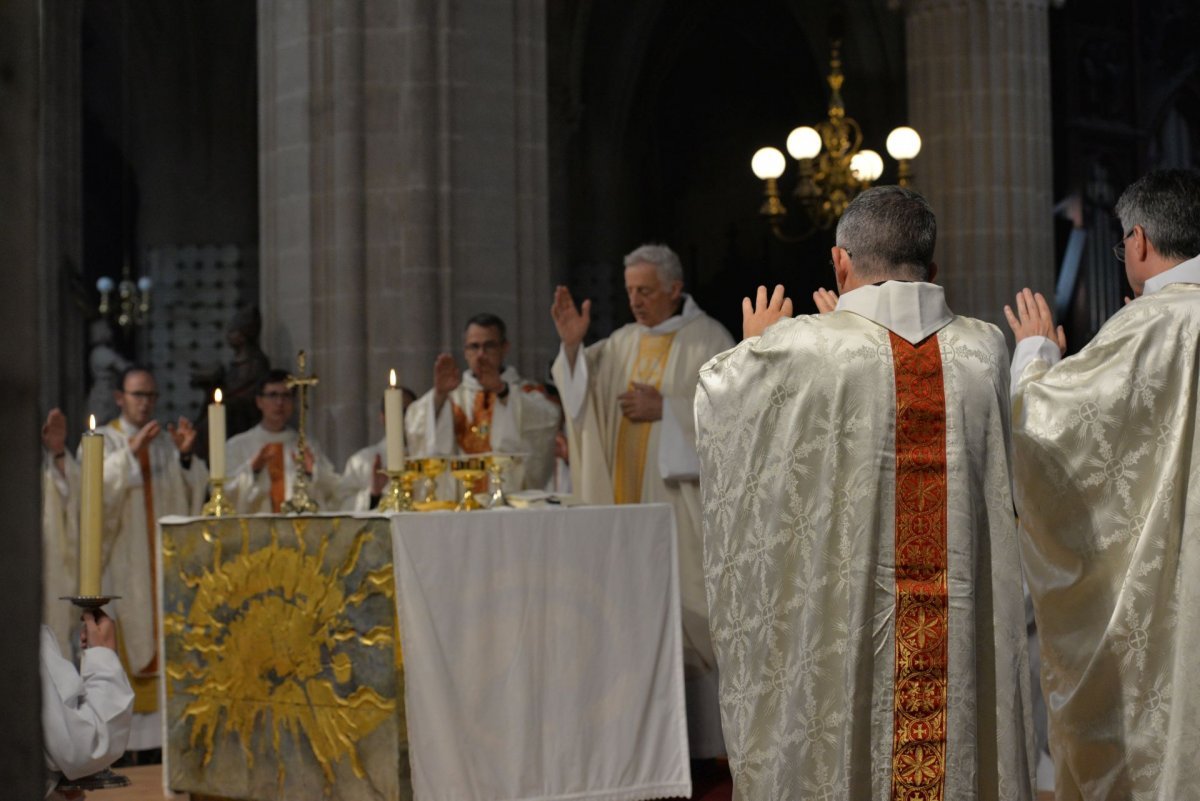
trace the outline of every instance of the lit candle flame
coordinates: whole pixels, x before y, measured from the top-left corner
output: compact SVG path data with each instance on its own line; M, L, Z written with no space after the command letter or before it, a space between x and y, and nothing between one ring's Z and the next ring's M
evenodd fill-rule
M216 388L214 392L214 402L219 405L222 401L222 393L220 388Z
M96 425L95 419L95 415L89 415L89 431L94 433Z
M394 388L397 382L396 373L395 368L390 370L389 378L390 386Z

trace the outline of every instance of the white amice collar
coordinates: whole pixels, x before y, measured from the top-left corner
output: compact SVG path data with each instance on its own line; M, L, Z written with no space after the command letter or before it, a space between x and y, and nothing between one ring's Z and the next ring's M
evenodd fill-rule
M944 290L941 286L925 282L887 281L881 284L863 286L844 294L839 298L836 309L851 312L887 328L912 344L917 344L950 323L955 316L945 303Z
M504 367L500 374L501 380L510 385L515 386L519 384L521 380L519 373L512 365ZM469 390L478 392L484 390L470 369L463 370L462 379L463 386Z
M1142 294L1144 296L1152 294L1174 283L1187 283L1200 284L1200 255L1181 263L1152 277L1145 282Z
M695 302L690 294L683 293L684 303L680 313L673 316L653 327L639 326L645 334L659 335L676 332L686 325L704 314L700 308Z

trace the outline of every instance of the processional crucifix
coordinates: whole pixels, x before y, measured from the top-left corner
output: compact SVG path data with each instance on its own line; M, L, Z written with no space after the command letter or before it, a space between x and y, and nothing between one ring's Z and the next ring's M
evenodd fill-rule
M297 448L298 454L295 465L295 478L292 496L281 505L281 511L286 514L316 513L318 505L310 496L308 490L308 476L305 463L308 450L306 436L306 421L308 406L308 389L316 386L319 382L317 375L307 376L307 358L304 350L299 350L297 357L297 366L296 375L287 375L286 386L290 389L298 389L300 405Z

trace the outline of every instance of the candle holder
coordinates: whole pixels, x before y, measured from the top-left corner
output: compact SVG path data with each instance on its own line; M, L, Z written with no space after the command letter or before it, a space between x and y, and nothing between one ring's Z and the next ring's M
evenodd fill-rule
M399 512L414 511L413 486L418 475L419 468L414 459L406 462L405 470L387 470L383 471L389 478L389 482L383 493L376 509L381 512Z
M122 598L122 596L102 595L77 595L75 596L60 596L59 599L69 601L75 606L83 610L89 610L93 611L102 607L111 601Z
M202 508L202 514L207 517L224 517L233 515L235 510L224 494L223 487L226 479L210 478L210 498Z

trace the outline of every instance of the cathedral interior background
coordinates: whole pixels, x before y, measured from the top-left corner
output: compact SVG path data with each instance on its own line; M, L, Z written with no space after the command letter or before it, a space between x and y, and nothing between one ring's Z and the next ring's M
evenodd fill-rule
M16 659L7 660L0 771L6 786L33 788L40 781L35 637L39 605L38 428L50 406L62 407L75 431L87 402L98 320L108 320L116 355L148 364L159 376L162 418L202 416L206 374L233 358L224 333L239 308L261 308L262 346L275 366L292 367L296 349L307 349L323 382L314 402L314 431L336 462L381 433L375 410L389 366L419 393L429 388L434 355L458 350L463 321L484 310L506 319L520 371L543 381L558 345L548 312L555 283L594 300L592 337L627 322L621 256L644 241L665 241L682 256L689 292L735 335L740 331L740 299L760 284L783 283L806 314L814 288L833 285L830 229L791 244L777 240L758 213L763 187L748 168L753 151L825 116L831 38L841 36L845 105L875 151L895 125L914 125L925 140L913 182L939 212L939 274L956 311L999 322L1001 305L1022 285L1056 295L1073 349L1084 344L1130 292L1110 248L1122 237L1111 209L1122 188L1150 168L1200 164L1200 6L1189 0L763 0L751 4L704 0L551 0L306 2L282 0L17 0L0 4L0 160L5 178L0 248L5 260L3 390L3 483L10 546L0 577ZM116 289L104 316L97 281L150 278L147 307L122 326ZM880 182L897 180L890 160Z

